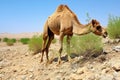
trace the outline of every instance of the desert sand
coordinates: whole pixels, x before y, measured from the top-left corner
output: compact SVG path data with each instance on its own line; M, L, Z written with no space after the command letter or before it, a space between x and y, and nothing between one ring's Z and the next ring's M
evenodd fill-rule
M74 57L72 62L67 62L67 61L63 59L62 64L58 66L57 64L58 48L57 50L58 43L52 44L50 47L50 51L49 56L50 60L53 60L52 64L46 65L46 59L44 56L44 61L45 62L41 63L40 62L41 53L35 54L37 55L32 55L32 53L33 52L29 51L28 45L24 45L20 43L15 43L15 45L11 46L7 46L6 43L2 42L0 42L0 80L120 80L120 52L113 49L113 47L118 46L120 46L120 42L114 43L113 42L109 43L105 42L104 45L104 47L105 53L102 54L97 57L94 57L88 60L84 60L80 61L81 57L82 56L78 56ZM38 33L25 33L17 34L1 33L0 36L1 38L5 37L12 38L32 37L35 34L40 34ZM64 51L62 54L63 58L64 57L66 53Z

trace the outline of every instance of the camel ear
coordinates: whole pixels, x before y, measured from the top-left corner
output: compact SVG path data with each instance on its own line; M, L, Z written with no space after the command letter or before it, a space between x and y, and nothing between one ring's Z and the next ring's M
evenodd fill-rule
M96 20L92 19L92 22L93 28L96 23Z

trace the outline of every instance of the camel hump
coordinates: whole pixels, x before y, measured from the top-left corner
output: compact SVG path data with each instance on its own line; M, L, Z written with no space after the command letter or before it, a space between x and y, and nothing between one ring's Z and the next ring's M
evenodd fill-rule
M58 12L64 11L66 9L70 11L71 12L72 12L67 5L64 5L62 4L58 6L56 10Z
M56 10L58 12L59 12L63 11L64 5L62 4L58 6Z

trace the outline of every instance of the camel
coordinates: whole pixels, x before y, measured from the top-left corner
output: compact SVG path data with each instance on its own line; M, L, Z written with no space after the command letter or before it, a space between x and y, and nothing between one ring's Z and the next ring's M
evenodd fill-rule
M69 62L71 60L70 55L70 40L74 33L75 34L80 35L84 35L89 33L92 32L97 35L105 37L107 36L107 31L102 27L101 26L99 22L97 20L93 19L92 18L91 22L85 25L81 24L78 19L75 13L73 13L67 5L59 5L55 12L49 17L48 18L44 26L43 37L42 51L41 62L43 62L44 51L45 53L46 51L46 55L47 63L49 62L48 53L49 53L49 49L51 42L54 38L54 35L59 35L59 42L60 46L59 51L58 64L62 63L61 62L61 55L63 48L63 40L64 36L67 36L67 53Z

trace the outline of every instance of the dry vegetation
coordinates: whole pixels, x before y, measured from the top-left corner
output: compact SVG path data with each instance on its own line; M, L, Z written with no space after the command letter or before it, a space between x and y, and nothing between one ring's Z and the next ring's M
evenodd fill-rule
M116 39L116 38L120 39L120 17L114 16L109 16L108 30L109 36L111 38Z

